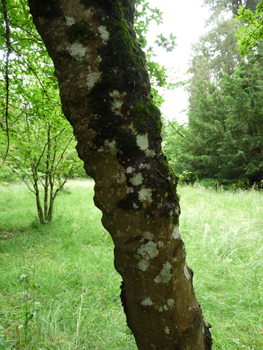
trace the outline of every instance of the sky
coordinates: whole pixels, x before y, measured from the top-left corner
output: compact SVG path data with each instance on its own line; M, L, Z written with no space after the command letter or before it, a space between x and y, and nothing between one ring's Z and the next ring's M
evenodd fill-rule
M159 56L154 59L167 68L174 67L171 72L176 72L175 77L178 77L178 80L187 80L186 72L188 68L188 64L190 57L190 47L192 42L196 42L201 35L205 32L205 20L211 16L207 7L202 7L203 0L149 0L150 7L160 9L163 14L163 24L158 26L155 24L151 26L147 38L149 45L156 40L156 35L162 34L167 37L171 33L177 37L176 40L177 45L173 52L168 53L163 49L156 49L155 52ZM183 88L178 88L174 90L165 92L164 97L166 101L163 105L162 110L164 116L170 120L176 119L181 124L187 123L187 112L180 112L187 108L187 95Z

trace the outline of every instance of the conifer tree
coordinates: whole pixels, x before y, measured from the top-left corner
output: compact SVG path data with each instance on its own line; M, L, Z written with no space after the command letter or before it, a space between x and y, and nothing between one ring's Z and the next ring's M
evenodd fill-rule
M243 62L235 70L232 76L224 73L217 86L207 82L196 84L192 101L189 112L189 125L180 141L181 150L176 163L180 172L187 170L193 172L196 178L210 177L228 179L248 179L250 183L262 181L263 175L263 98L263 74L262 70L263 56L262 43L256 53L251 53L248 57L247 63Z

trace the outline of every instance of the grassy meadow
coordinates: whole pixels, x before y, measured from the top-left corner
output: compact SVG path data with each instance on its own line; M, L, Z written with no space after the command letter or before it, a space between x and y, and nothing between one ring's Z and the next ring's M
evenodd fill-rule
M87 181L71 181L59 195L55 203L54 222L40 226L36 218L36 208L33 196L23 184L0 185L0 349L66 350L95 349L135 350L136 346L132 335L126 324L119 296L121 279L114 269L112 240L100 223L101 213L93 206L93 182ZM178 188L182 211L180 222L181 233L186 245L188 265L195 271L194 284L197 297L202 307L206 320L212 324L213 350L259 350L263 348L263 192L238 190L234 192L229 191L217 192L197 185L193 187L189 186L182 186Z

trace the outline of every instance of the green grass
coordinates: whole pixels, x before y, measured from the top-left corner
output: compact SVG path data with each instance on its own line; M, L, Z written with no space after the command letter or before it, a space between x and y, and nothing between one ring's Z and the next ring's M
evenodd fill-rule
M206 319L213 325L212 332L214 343L213 349L236 350L242 349L259 350L263 348L263 219L263 192L249 191L238 191L234 192L224 191L220 193L200 187L193 188L189 187L180 187L182 213L181 218L181 231L186 246L188 262L195 272L194 284L197 297L202 307Z
M42 226L37 223L34 198L23 184L0 186L0 349L6 350L14 348L41 350L54 349L68 350L97 349L135 350L136 346L132 335L127 327L119 296L120 277L114 270L112 240L100 223L101 214L93 205L93 186L91 181L72 181L58 197L55 203L54 222ZM249 349L258 350L263 349L263 296L262 292L263 272L263 193L254 191L217 192L201 187L179 187L182 211L180 223L181 232L186 246L188 263L195 273L194 282L196 294L204 312L206 320L213 325L212 332L214 343L213 350ZM26 323L26 314L35 316L17 333L17 327Z

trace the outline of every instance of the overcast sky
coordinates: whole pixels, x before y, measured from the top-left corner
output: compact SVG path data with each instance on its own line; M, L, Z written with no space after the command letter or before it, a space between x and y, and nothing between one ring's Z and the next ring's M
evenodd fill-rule
M209 18L209 8L200 6L203 4L203 0L150 0L150 6L159 8L163 14L163 24L158 26L156 25L151 26L150 32L147 37L149 43L152 41L156 40L156 35L162 33L163 35L168 37L171 32L177 37L176 41L177 45L175 49L172 53L166 53L165 50L155 50L158 55L157 60L163 65L168 68L174 66L174 72L179 71L175 75L181 80L185 80L188 78L184 74L188 68L188 63L190 56L190 46L192 42L196 42L201 35L205 32L205 20ZM181 87L172 91L166 92L164 97L166 101L162 109L163 114L170 120L175 119L181 124L187 121L186 112L180 113L182 110L187 108L187 96Z

